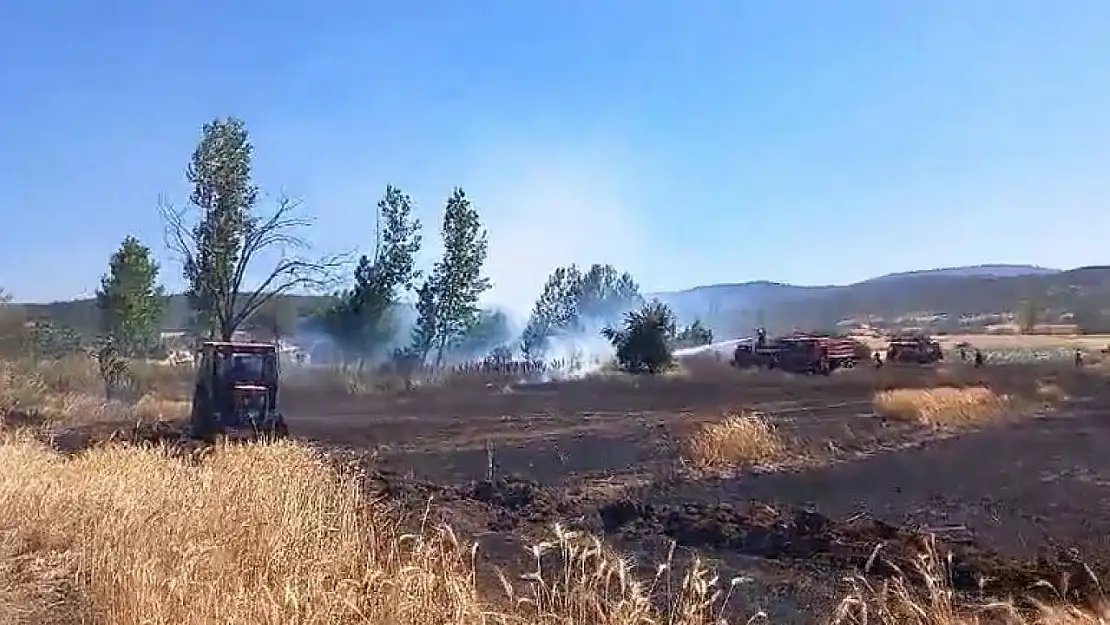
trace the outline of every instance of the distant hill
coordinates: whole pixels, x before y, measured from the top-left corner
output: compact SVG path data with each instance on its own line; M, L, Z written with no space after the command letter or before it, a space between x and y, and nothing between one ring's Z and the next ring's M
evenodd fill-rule
M1062 272L1061 270L1029 265L1001 264L986 264L982 265L921 270L889 274L863 281L869 283L919 277L955 277L959 278L982 277L993 277L997 278L1016 277L1031 275L1048 275Z
M1104 324L1110 327L1110 266L1084 267L1065 271L1026 265L980 265L889 274L850 285L802 286L766 281L698 286L680 291L649 293L671 305L682 320L703 319L721 339L749 334L755 325L765 325L772 333L796 328L830 329L843 320L869 318L895 324L900 317L912 316L930 319L934 329L959 329L959 318L980 315L1004 315L1015 312L1026 301L1030 301L1044 320L1054 320L1071 312L1091 325ZM48 317L81 330L94 330L98 314L92 299L65 302L14 305L29 317ZM164 325L167 330L185 328L190 314L184 296L176 295L172 296ZM288 296L300 311L318 309L324 298L317 296Z
M842 292L846 289L879 284L893 287L922 279L953 278L1004 278L1034 275L1053 275L1061 271L1029 265L985 264L985 265L931 269L889 274L848 285L802 286L765 281L700 286L680 291L649 294L665 301L681 315L690 314L703 315L714 310L749 308L759 309L790 302L799 302L812 297Z
M765 325L773 332L797 328L830 329L842 320L876 318L890 322L907 315L940 316L942 329L957 329L960 317L1012 313L1026 301L1031 301L1044 318L1054 318L1068 312L1088 317L1110 310L1110 267L1087 267L1064 271L1025 265L981 265L891 274L848 285L800 286L769 282L711 285L681 291L653 294L671 305L682 320L700 316L722 337L749 334L755 325Z
M713 316L726 311L741 309L760 309L772 304L782 304L801 301L807 298L829 292L839 287L831 286L802 286L766 281L753 281L742 283L706 285L680 291L668 292L648 293L647 298L655 297L669 304L680 317L696 317Z

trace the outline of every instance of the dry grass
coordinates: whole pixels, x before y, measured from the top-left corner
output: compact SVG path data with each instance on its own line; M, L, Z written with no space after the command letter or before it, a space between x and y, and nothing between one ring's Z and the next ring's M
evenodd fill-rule
M721 421L701 424L683 441L683 456L685 461L695 468L701 469L718 468L734 468L769 463L781 458L785 452L785 445L773 425L764 416L750 413L729 414Z
M0 622L93 622L119 624L358 623L422 625L428 623L707 624L717 618L722 602L709 600L715 588L705 567L696 566L668 604L670 612L663 615L651 607L652 580L635 581L628 565L591 538L559 529L553 542L534 548L537 565L555 555L559 570L541 570L523 587L505 582L516 609L496 613L482 602L476 589L471 546L460 543L447 527L406 534L393 518L364 499L354 479L341 476L310 450L292 443L221 447L201 460L175 458L165 450L118 446L97 448L75 458L64 458L29 439L11 435L0 443L0 527L6 559L0 569Z
M57 370L44 364L10 363L0 362L0 423L13 420L17 425L47 428L65 427L106 421L127 423L176 420L186 416L189 409L188 401L169 397L149 391L131 403L110 402L103 400L103 387L86 379L87 371L75 360L56 362ZM75 375L67 379L66 374Z
M1033 602L1032 609L1019 610L1012 601L970 602L958 596L949 583L952 573L951 563L938 549L934 539L928 539L924 553L920 554L910 573L924 583L916 587L909 585L905 574L875 584L865 576L866 571L848 577L849 590L833 614L830 625L1106 625L1110 624L1110 605L1095 611L1084 610L1076 607Z
M1011 397L997 394L987 387L940 387L928 389L895 389L876 393L873 399L874 411L880 416L898 420L916 422L929 427L955 427L975 425L1001 418L1013 406Z
M83 356L72 356L57 360L4 362L3 366L24 376L35 377L43 387L56 394L103 394L104 387L97 362L91 358ZM130 361L129 368L135 390L138 395L151 394L175 396L184 394L193 378L193 369L191 365L170 365L139 360Z
M475 552L445 527L406 533L393 517L364 500L355 481L336 472L311 451L291 443L217 448L200 462L172 457L162 449L103 447L66 459L28 439L10 435L0 442L0 617L3 623L219 624L294 623L402 625L487 623L583 625L708 625L719 621L735 584L721 583L698 561L679 584L667 585L668 562L654 579L635 579L629 565L595 538L556 528L553 540L531 549L535 570L523 583L502 579L510 608L496 610L483 600L476 585ZM1007 603L978 608L962 605L937 573L924 593L896 579L875 587L859 576L836 616L838 623L949 625L989 622L1093 625L1107 622L1078 611L1046 606L1036 618L1027 620ZM652 595L666 600L653 606Z

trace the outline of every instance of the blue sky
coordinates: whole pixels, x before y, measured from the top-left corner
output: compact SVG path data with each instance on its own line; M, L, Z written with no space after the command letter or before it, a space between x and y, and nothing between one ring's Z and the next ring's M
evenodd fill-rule
M183 172L202 123L218 115L246 118L256 145L256 178L267 191L298 195L317 222L309 234L320 253L360 248L373 237L373 207L387 183L397 184L416 198L429 240L435 240L443 202L454 184L468 189L490 230L489 268L498 302L527 307L554 265L606 261L633 272L647 289L671 289L716 282L768 279L801 283L840 283L907 269L993 262L1024 262L1059 267L1103 263L1110 211L1110 4L1104 0L919 0L603 1L383 1L40 0L0 3L0 283L21 300L43 301L90 294L119 240L134 233L157 250L168 287L180 288L179 270L163 253L156 201L161 193L180 203L187 195Z

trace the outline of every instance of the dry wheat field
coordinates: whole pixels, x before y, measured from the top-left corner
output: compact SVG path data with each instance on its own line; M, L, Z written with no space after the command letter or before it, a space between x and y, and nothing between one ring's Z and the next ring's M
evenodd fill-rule
M1110 430L1104 411L1110 388L1099 366L1077 370L1066 363L1007 364L976 369L964 366L857 368L822 378L736 371L710 361L689 361L680 374L651 379L614 376L543 385L477 378L408 392L338 373L287 376L282 401L294 438L273 444L225 441L208 448L181 438L189 372L161 367L138 368L134 401L105 404L92 363L76 361L0 364L0 623L210 624L287 623L447 624L499 623L707 625L711 623L1104 623L1100 579L1110 565L1110 455L1104 451Z

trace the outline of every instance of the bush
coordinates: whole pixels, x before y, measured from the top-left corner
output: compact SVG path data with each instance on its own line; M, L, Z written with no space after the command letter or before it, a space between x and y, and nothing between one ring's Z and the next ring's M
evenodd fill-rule
M609 327L602 330L602 334L616 349L616 357L621 369L630 373L640 373L657 374L667 369L673 363L673 358L671 345L676 335L676 327L675 316L668 306L657 300L653 300L638 310L626 313L622 331Z
M675 338L675 347L682 348L696 347L711 344L713 341L713 334L711 330L703 325L700 320L695 320L693 323L683 329Z

